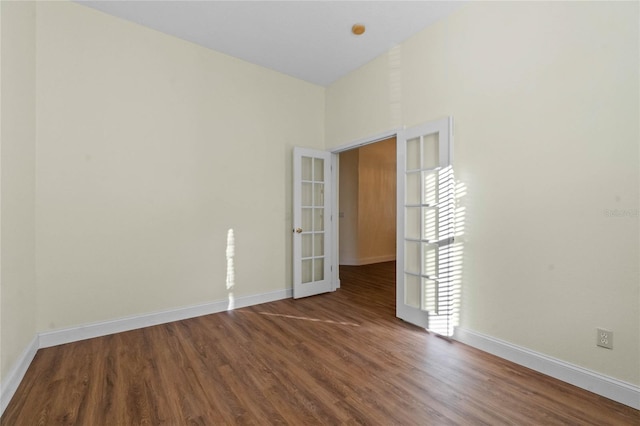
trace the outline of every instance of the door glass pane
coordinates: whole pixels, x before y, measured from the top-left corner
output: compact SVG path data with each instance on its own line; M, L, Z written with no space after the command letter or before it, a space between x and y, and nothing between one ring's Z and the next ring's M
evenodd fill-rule
M420 142L419 138L415 138L407 141L406 152L406 169L411 170L420 169Z
M312 158L310 157L304 157L304 155L301 159L301 177L303 181L311 181L312 179Z
M421 176L420 173L407 173L406 176L406 205L416 205L421 203L421 199L420 195L421 191L420 184L420 180Z
M398 181L404 194L400 202L403 224L400 236L405 238L401 242L400 253L404 258L398 260L402 263L397 288L401 293L397 305L398 316L423 327L428 328L436 323L439 317L431 317L432 312L442 315L445 310L445 295L437 293L444 288L447 277L439 277L448 271L438 266L445 256L439 252L450 242L442 237L448 218L455 214L454 210L448 208L447 194L442 190L447 181L442 173L449 167L449 133L446 128L452 123L446 119L412 128L406 131L404 145L399 145L405 152L405 159L398 166ZM439 297L443 305L438 313ZM399 142L404 143L400 137Z
M311 257L313 256L312 249L312 242L313 234L302 234L301 237L301 245L302 255L301 253L302 258L306 258Z
M314 210L313 208L314 214L314 220L313 231L323 231L324 229L324 209L320 208L315 208Z
M423 159L422 168L425 169L434 168L439 166L439 134L437 133L427 135L423 136Z
M406 230L405 236L406 238L415 239L420 239L421 235L421 229L420 225L421 221L421 207L406 207L405 232Z
M314 256L323 256L324 254L324 234L322 233L317 233L319 234L314 234Z
M313 263L312 259L308 259L306 260L302 260L301 265L301 282L303 283L307 283L312 282L312 269Z
M317 206L324 206L324 184L320 183L315 183L314 186L314 205Z
M324 160L319 158L315 158L314 161L314 181L324 182Z
M405 274L405 304L415 308L420 308L421 291L420 286L420 277L419 277L413 275Z
M302 206L312 206L313 196L312 189L313 191L312 184L310 183L306 183L304 181L301 185L301 202Z
M437 204L439 200L438 196L439 192L438 181L438 171L434 171L432 172L424 172L423 178L424 186L423 188L424 192L424 203L428 205L433 205Z
M294 147L293 187L292 202L294 208L292 218L293 227L292 254L294 266L293 271L293 298L298 298L327 291L333 288L330 272L332 261L329 255L333 254L329 224L332 201L332 186L330 169L331 157L330 153L304 148Z
M438 308L438 284L436 281L425 278L423 278L424 293L425 297L424 304L424 310L428 311L432 313L437 314Z
M312 230L312 221L313 209L311 208L302 208L301 213L301 226L303 231L308 231Z
M444 205L443 207L439 208L438 217L438 229L439 233L438 238L443 239L453 237L455 233L455 212L453 206Z
M424 208L423 212L424 226L424 230L423 239L428 240L426 241L434 242L438 240L439 221L438 220L438 208Z
M427 275L431 277L438 277L438 250L439 248L437 244L424 244L423 249L424 258L423 269L422 274Z
M416 242L406 241L405 244L405 271L410 272L416 274L420 274L420 243Z
M322 281L324 278L324 259L322 258L317 258L315 259L314 260L314 281Z

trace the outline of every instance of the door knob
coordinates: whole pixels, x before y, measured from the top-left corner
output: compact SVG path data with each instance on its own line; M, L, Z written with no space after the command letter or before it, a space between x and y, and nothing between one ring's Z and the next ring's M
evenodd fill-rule
M303 229L302 231L302 228L299 228L299 227L294 230L296 233L302 233Z

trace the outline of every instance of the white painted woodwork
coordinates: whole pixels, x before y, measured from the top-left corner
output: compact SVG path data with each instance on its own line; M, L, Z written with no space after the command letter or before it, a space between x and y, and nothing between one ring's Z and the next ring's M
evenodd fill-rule
M431 179L440 174L451 162L450 117L418 126L399 132L397 139L397 265L396 292L396 315L406 321L424 328L430 328L429 317L438 313L439 266L439 254L442 247L448 245L449 239L442 239L440 218L439 179ZM436 185L430 190L429 184Z
M293 182L293 298L301 298L334 290L332 281L333 247L332 243L331 206L333 201L332 194L333 182L331 172L332 157L330 152L294 147Z

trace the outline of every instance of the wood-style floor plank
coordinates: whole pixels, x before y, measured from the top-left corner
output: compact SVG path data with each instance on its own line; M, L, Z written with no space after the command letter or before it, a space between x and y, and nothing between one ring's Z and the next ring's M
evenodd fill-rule
M342 288L333 293L297 300L290 299L39 350L15 395L0 420L1 426L64 425L267 425L360 425L640 425L639 411L458 343L443 340L395 318L394 262L357 267L341 267Z

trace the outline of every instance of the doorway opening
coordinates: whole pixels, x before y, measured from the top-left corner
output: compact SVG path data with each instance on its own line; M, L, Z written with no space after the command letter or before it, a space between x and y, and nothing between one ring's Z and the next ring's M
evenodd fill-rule
M459 199L465 194L464 185L457 184L452 168L452 116L335 149L332 153L334 168L333 183L337 194L332 207L332 216L339 219L332 222L334 241L334 265L353 267L348 265L373 265L383 261L396 262L395 292L396 296L396 317L444 336L451 336L458 322L462 267L463 244L461 238L464 232L464 207L458 209ZM367 149L375 150L389 139L388 144L397 149L378 156L371 167L362 163L367 157ZM385 240L383 228L388 224L390 243L385 253L378 244ZM385 180L389 181L389 192L394 195L387 203L382 200L385 190L381 185ZM386 173L387 177L371 177L384 169L384 162L393 167ZM373 216L386 211L390 213L391 220L383 221ZM334 268L335 288L340 287L339 268ZM369 192L361 187L370 183L373 189ZM348 167L348 163L355 163L357 167Z
M396 136L384 140L341 152L339 156L339 191L338 206L339 228L339 264L353 266L392 261L396 259L396 192L397 187L396 166Z
M397 212L396 135L385 139L339 152L338 193L338 262L340 268L387 263L381 270L394 269L396 257L397 223L396 218ZM395 275L392 271L394 279L391 285L395 288ZM390 297L395 298L395 290Z

